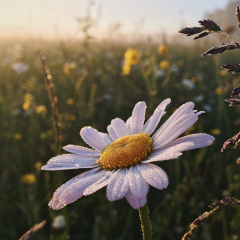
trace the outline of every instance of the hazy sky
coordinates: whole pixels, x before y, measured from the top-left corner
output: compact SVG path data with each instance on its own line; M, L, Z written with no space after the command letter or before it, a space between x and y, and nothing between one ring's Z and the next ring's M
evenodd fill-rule
M76 18L86 16L88 9L92 17L97 20L96 34L100 34L104 35L110 32L114 25L121 23L120 31L130 34L138 31L142 33L146 32L151 33L161 32L174 33L184 26L192 26L197 25L197 21L202 19L206 11L212 11L218 8L224 8L229 0L95 0L93 5L89 8L89 0L0 0L0 34L21 34L39 36L53 36L58 35L62 36L66 34L70 36L75 36L78 29Z

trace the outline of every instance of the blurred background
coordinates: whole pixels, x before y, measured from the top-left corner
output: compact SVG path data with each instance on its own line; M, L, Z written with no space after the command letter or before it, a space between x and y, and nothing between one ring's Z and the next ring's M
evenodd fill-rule
M54 191L62 184L83 170L44 172L39 169L52 157L64 152L61 147L68 144L85 145L79 135L80 129L88 124L103 132L112 119L116 117L127 119L137 101L146 101L148 107L146 118L150 117L157 105L166 98L170 97L172 101L161 124L169 117L176 108L187 101L194 101L196 105L195 109L205 111L194 126L183 134L203 132L214 135L216 139L213 145L207 148L186 152L178 159L157 164L167 172L170 184L168 188L162 191L151 188L147 197L153 226L154 239L180 239L189 229L190 223L205 211L209 211L208 205L217 200L230 196L239 199L239 165L235 164L239 156L238 148L221 152L222 144L239 131L240 116L238 107L231 107L223 100L230 98L232 90L239 85L239 75L226 72L220 67L225 64L240 63L240 58L236 51L229 51L220 55L200 57L202 53L212 47L231 40L219 34L214 34L195 41L177 32L182 28L197 26L199 20L210 18L215 21L227 32L239 39L239 31L235 16L235 10L240 1L193 1L187 0L177 1L147 0L117 1L104 0L100 1L63 0L37 1L30 0L14 1L0 1L0 177L0 240L18 239L35 224L47 220L43 228L37 232L33 239L60 239L123 240L141 239L140 223L137 211L131 208L125 200L108 202L105 188L92 195L81 199L58 211L50 210L47 205ZM227 206L220 209L195 233L191 239L228 239L235 240L240 239L240 211L237 207ZM54 92L58 100L57 104L61 133L60 148L56 142L56 131L52 115L53 111L44 79L44 74L39 56L40 52L46 56L46 66L50 71Z
M237 1L220 0L218 1L206 1L208 0L198 1L184 0L178 1L172 0L168 1L160 0L154 0L150 3L145 0L133 0L129 1L125 0L121 1L113 0L99 0L97 1L73 0L66 1L62 0L41 1L31 0L24 0L20 2L16 0L5 1L1 0L0 21L0 28L1 36L25 37L54 38L64 37L73 38L80 37L82 33L81 28L79 28L79 20L88 16L94 22L91 31L96 39L115 38L120 35L135 41L136 37L143 36L152 38L156 38L163 33L170 35L176 35L180 28L194 24L204 17L214 16L216 19L220 18L222 23L227 24L225 20L231 21L231 25L234 20L234 15L232 12ZM224 12L224 18L221 17Z

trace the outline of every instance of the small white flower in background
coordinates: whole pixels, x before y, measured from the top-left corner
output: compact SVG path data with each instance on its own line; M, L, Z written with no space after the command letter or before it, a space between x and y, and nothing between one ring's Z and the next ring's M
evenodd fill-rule
M195 88L195 84L189 79L183 79L182 82L182 84L186 87L190 89L194 89Z
M196 102L200 102L204 100L204 95L202 94L199 95L194 98L195 103Z
M149 185L161 190L168 186L168 178L163 169L153 163L177 158L182 155L183 151L209 146L213 143L214 137L204 133L193 134L175 139L178 137L195 123L202 111L198 112L194 109L194 102L188 102L179 107L160 128L156 129L162 117L165 113L165 108L172 100L166 99L158 106L151 117L144 123L145 118L146 102L138 102L134 108L131 117L125 122L119 118L113 119L107 128L108 134L100 132L91 127L85 127L81 129L80 134L83 139L92 149L74 145L68 145L63 148L70 153L57 156L50 159L46 165L42 167L42 170L62 170L88 168L91 169L74 177L56 190L51 201L49 202L49 206L55 210L60 209L82 197L93 193L106 186L107 186L107 197L109 201L114 201L125 198L135 210L145 205L146 201L146 197L149 190Z
M163 79L166 75L165 71L161 70L157 70L155 74L156 78L159 79Z
M179 67L177 65L173 65L170 67L170 71L176 73L180 72L179 71Z
M211 112L212 111L212 107L210 105L206 104L204 106L203 104L203 109L208 112Z
M65 228L66 225L65 220L63 215L59 215L55 217L53 221L52 227L56 230L60 230Z
M29 68L29 65L25 63L20 62L16 62L11 65L13 66L11 66L14 71L19 74L26 72Z

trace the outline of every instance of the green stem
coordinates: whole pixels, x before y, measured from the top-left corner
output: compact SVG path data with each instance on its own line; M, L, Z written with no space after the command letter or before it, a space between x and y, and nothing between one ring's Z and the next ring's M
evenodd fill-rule
M147 204L147 202L143 207L139 208L139 215L141 222L141 227L143 236L143 240L152 240L152 227L150 219L149 212Z

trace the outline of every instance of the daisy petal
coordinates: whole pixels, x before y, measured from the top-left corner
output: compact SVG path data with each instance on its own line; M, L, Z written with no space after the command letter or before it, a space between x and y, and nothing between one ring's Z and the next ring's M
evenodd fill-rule
M98 131L91 127L85 127L81 129L80 134L83 140L90 146L95 149L99 151L101 151L105 149L107 145L105 141L103 139L99 134Z
M172 152L167 149L166 150L157 152L156 153L151 155L147 160L142 161L142 163L148 163L152 162L161 161L169 160L177 158L183 154L179 152L175 153L177 152Z
M87 188L96 182L97 182L101 179L104 174L104 171L101 171L96 173L85 177L80 179L64 190L60 196L59 199L60 202L65 201L70 201L74 200L74 202L76 198L79 198L79 193L81 193L80 197L81 195L81 198L84 194L85 189Z
M211 145L215 139L214 137L208 134L202 133L196 133L198 134L193 134L182 137L175 140L171 142L164 146L161 150L167 149L176 152L181 152L194 149L201 148Z
M138 209L142 207L146 204L146 196L145 196L141 198L136 198L134 195L133 196L129 190L125 196L126 199L129 203L134 209Z
M132 113L130 124L130 128L131 134L136 134L142 132L144 122L145 118L146 104L145 102L138 102L135 106Z
M108 134L109 132L110 137L113 141L117 140L119 138L117 133L112 125L108 125L107 128Z
M197 114L198 116L206 112L204 111L203 111L196 112L196 116Z
M56 170L67 170L71 169L88 168L92 168L97 166L98 165L97 160L99 157L80 156L75 154L64 154L52 158L48 161L46 165L41 168L43 170L47 170L51 171Z
M187 102L179 107L168 119L154 135L153 137L155 138L156 137L168 128L169 128L169 126L183 115L188 114L192 112L195 105L193 102Z
M127 172L129 183L129 189L132 194L133 195L137 198L141 198L147 195L149 189L149 185L141 175L137 169L136 167L130 167L128 170L128 174Z
M166 106L171 102L171 99L168 98L159 104L159 105L155 110L153 114L146 123L143 128L143 131L149 133L151 135L154 131L159 123L162 117L165 113Z
M68 145L62 148L64 149L64 150L71 153L83 156L100 156L101 153L98 152L92 149L86 148L81 146L73 145Z
M99 132L98 131L99 134L106 143L108 145L112 143L113 141L109 135L105 133Z
M168 120L172 121L171 122L176 120L177 119L181 116L192 112L195 105L193 102L188 102L182 105L172 114Z
M115 172L114 172L110 178L109 183L107 187L107 197L109 200L110 201L115 201L120 199L123 198L128 190L129 187L127 186L129 185L127 175L127 170L125 169L120 169Z
M62 208L68 204L73 202L82 197L84 191L86 187L92 184L92 182L96 181L98 179L98 175L94 175L94 174L98 169L99 168L95 168L88 171L78 175L67 182L61 186L54 192L52 200L49 203L49 207L54 208L52 209L57 210Z
M214 140L214 137L210 135L203 133L199 133L197 134L193 134L179 138L169 143L159 150L154 152L147 160L141 162L146 163L167 160L176 158L182 155L182 152L185 151L208 146L212 144Z
M198 116L194 113L192 113L184 115L170 125L160 134L155 138L153 138L153 149L155 149L155 150L160 148L167 144L180 135L189 128L198 120Z
M89 186L84 190L83 195L86 196L91 194L99 190L104 187L109 183L109 179L113 172L107 171L102 171L102 175L100 179L92 184L92 185Z
M130 133L127 127L125 122L121 119L120 118L116 118L111 121L111 125L114 127L115 131L117 134L119 138L130 134Z
M126 122L126 125L130 132L131 132L130 125L131 125L131 121L132 117L129 117Z
M137 165L137 168L138 170L141 174L144 179L152 186L160 190L161 190L167 187L168 185L168 178L166 173L159 167L153 164L149 163L150 164L145 164Z

